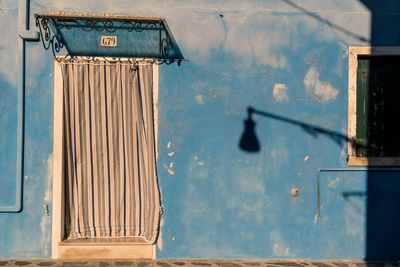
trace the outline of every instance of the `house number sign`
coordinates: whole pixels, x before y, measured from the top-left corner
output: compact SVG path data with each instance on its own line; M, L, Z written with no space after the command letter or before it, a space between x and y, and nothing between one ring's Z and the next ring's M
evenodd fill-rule
M117 36L101 36L101 40L100 45L106 47L116 47L117 45Z

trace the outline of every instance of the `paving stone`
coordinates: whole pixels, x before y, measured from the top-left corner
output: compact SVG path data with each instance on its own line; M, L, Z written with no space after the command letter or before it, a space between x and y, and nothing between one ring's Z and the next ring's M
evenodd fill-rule
M17 261L13 262L13 264L19 266L24 266L29 265L33 262L27 261Z
M38 266L52 266L58 263L55 261L46 261L44 262L40 262L34 263Z
M176 265L183 266L187 264L184 262L172 262Z
M276 265L283 266L298 267L303 267L303 265L298 263L292 262L281 261L277 261L277 263L275 263Z
M98 265L100 267L105 267L110 266L112 265L108 262L99 262Z
M145 267L149 265L151 263L149 262L140 262L136 265L139 267Z
M86 261L70 261L66 262L61 262L61 265L59 266L66 267L70 267L83 266L87 266L88 262Z
M192 265L199 266L212 266L212 264L205 262L191 262Z
M301 266L308 266L311 264L309 262L301 261L296 263L303 265Z
M253 262L243 262L243 264L251 266L259 266L262 264L259 262L255 261Z
M4 266L8 264L10 262L8 261L0 261L0 266Z
M165 262L156 262L156 264L162 267L171 267L171 265Z
M85 261L64 261L60 263L64 266L65 265L69 265L80 266L85 265L89 262Z
M313 263L314 266L321 267L332 267L333 265L326 263L318 262Z
M228 262L216 262L217 265L223 267L241 267L241 265L237 264L238 263Z
M114 266L133 266L134 263L130 261L121 261L113 263L116 265Z
M339 267L348 267L349 266L348 263L342 262L333 262L332 264Z

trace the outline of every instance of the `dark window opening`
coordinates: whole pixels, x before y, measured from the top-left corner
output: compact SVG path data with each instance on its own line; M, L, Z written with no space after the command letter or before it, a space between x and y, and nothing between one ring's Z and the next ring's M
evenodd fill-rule
M359 56L357 60L358 62L357 74L356 119L356 157L400 157L400 123L397 121L400 116L400 56Z

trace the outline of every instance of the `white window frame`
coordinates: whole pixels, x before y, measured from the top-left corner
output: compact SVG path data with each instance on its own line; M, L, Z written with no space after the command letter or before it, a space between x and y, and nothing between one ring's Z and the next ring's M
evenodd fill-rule
M357 157L355 149L352 144L356 139L356 123L357 115L356 111L357 81L358 56L366 55L373 56L384 56L393 55L400 56L400 47L384 47L362 46L349 46L349 60L348 91L348 164L352 166L395 166L400 165L400 157Z
M63 153L63 111L63 83L61 69L61 65L55 58L54 63L54 85L53 138L53 191L52 226L52 258L57 259L155 259L156 255L156 245L141 242L134 238L93 239L81 240L73 241L69 239L67 243L63 238L65 236L64 229L65 222L64 211L64 185L65 183L63 175L64 164ZM158 150L158 89L159 69L157 64L153 65L153 102L156 152Z

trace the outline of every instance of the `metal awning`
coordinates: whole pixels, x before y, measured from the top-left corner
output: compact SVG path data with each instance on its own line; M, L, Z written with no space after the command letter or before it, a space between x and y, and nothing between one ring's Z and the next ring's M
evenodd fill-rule
M51 48L54 56L62 55L74 57L79 57L138 58L153 59L160 64L164 63L169 64L176 62L179 64L184 58L165 20L160 17L129 16L125 15L108 14L69 13L63 12L51 12L43 14L35 14L36 25L39 29L44 48L47 50Z

